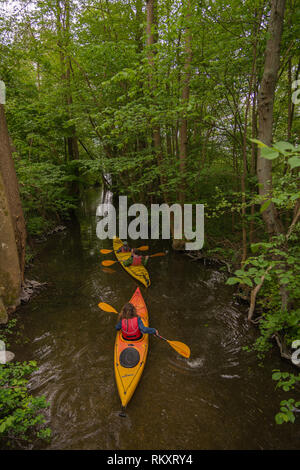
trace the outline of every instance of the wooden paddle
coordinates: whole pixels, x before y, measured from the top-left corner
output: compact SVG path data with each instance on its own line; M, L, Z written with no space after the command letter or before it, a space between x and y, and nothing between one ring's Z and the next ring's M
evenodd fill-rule
M119 263L123 261L117 260L104 260L103 262L102 260L102 265L105 266L110 266L116 263ZM164 252L160 252L152 255L149 255L149 258L157 257L161 256L165 256L165 254Z
M102 249L99 251L103 254L108 254L113 252L115 250L106 249ZM144 245L146 246L142 246L138 248L137 249L137 250L142 251L147 251L149 248L149 246L148 246Z
M181 355L186 358L190 358L190 348L185 344L181 342L177 341L171 341L157 334L155 334L156 337L161 339L165 341L174 349ZM108 304L101 301L98 305L99 308L107 312L112 313L119 314L115 308Z

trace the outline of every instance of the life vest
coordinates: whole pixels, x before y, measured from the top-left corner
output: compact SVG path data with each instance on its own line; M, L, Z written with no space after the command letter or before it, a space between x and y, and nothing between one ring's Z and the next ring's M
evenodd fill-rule
M122 334L125 340L134 340L139 339L142 335L138 325L138 317L134 317L130 319L122 319Z
M137 266L142 264L142 256L140 255L135 255L134 253L133 257L132 266Z

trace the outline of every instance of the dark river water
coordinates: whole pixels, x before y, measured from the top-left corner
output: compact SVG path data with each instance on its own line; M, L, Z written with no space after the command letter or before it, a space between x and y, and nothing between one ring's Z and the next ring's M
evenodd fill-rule
M280 400L288 398L288 394L276 389L271 377L273 368L287 369L287 365L279 358L276 349L260 367L255 353L243 351L243 347L252 344L258 334L255 327L247 323L245 307L235 303L232 287L225 286L226 275L221 271L192 261L185 255L170 251L166 256L150 260L149 268L152 284L148 290L141 288L149 311L150 326L156 327L164 338L185 342L191 349L191 357L187 360L180 356L164 341L151 337L148 358L142 378L128 407L126 419L119 416L120 402L114 379L113 361L116 315L100 311L97 305L101 301L109 303L119 310L132 295L138 284L119 266L115 264L113 273L103 271L101 265L102 259L115 259L112 255L100 255L100 248L111 248L111 241L100 241L96 235L96 210L102 198L101 189L86 191L77 223L70 223L66 231L57 233L38 245L38 253L33 266L26 273L26 278L49 282L47 288L17 311L18 325L27 341L13 346L17 361L36 360L40 368L30 379L30 389L33 394L44 395L51 404L46 416L52 431L52 442L45 446L37 442L33 448L130 450L153 449L179 450L208 449L298 449L300 441L300 424L275 425L274 415L278 412ZM151 254L169 247L159 240L155 244L150 242ZM143 243L136 241L135 246Z

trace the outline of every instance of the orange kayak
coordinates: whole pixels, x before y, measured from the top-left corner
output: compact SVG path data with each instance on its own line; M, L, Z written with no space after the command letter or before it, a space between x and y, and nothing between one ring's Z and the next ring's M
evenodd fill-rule
M115 344L114 359L115 378L123 409L124 411L132 396L141 378L144 368L147 356L148 350L149 335L145 333L139 341L130 341L123 339L121 330L117 332ZM140 288L137 288L129 302L135 306L138 314L141 318L145 326L149 327L147 308L141 293Z

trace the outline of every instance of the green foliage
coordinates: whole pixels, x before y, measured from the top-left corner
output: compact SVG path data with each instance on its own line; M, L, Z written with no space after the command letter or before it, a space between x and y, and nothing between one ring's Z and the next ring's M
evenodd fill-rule
M263 316L259 324L261 334L260 338L256 341L256 349L261 352L268 349L270 345L269 341L275 333L279 333L283 335L286 343L289 345L295 339L300 338L300 310L297 306L300 300L300 248L298 242L298 237L296 233L288 243L283 244L284 240L283 236L276 237L270 242L261 242L252 245L252 250L258 254L248 258L242 269L236 270L234 277L230 277L227 281L227 285L233 285L237 283L249 286L252 290L256 286L262 283L262 278L264 278L263 284L260 294L260 299L258 303ZM280 289L287 286L289 291L290 305L289 310L282 309L281 300Z
M257 340L254 346L260 356L271 347L270 341L278 332L286 345L291 345L292 341L300 337L300 309L298 308L300 300L300 247L299 243L300 233L300 226L299 222L293 225L288 226L286 235L273 236L271 240L256 242L251 245L252 256L248 257L241 269L235 271L234 275L227 280L228 285L238 284L242 286L249 286L253 292L256 286L260 287L258 304L262 315L259 325L261 335ZM300 196L296 173L291 171L283 175L275 175L274 180L273 196L261 206L260 211L262 214L272 202L281 213L289 216ZM295 158L300 160L299 150L294 146L286 142L278 142L270 148L256 139L252 139L260 148L265 159L276 159L280 156L279 164L285 164L285 159L292 170L297 166ZM282 293L285 289L288 294L288 304L282 304ZM255 203L261 203L261 198L257 196L253 199Z
M76 208L76 199L69 194L67 183L74 180L76 177L69 173L67 166L58 166L51 163L33 163L28 165L26 160L16 160L16 169L19 181L21 198L23 203L23 208L27 224L27 230L32 235L40 235L61 218L67 218L70 210Z
M280 406L280 412L276 413L275 420L277 424L281 424L290 422L293 423L295 422L295 412L299 412L300 401L296 402L294 398L289 398L291 399L281 401ZM272 379L277 382L276 387L281 388L286 392L294 389L296 384L300 382L300 374L296 375L291 373L285 372L275 369L272 375Z
M7 324L4 325L0 325L0 341L2 341L6 344L6 348L9 348L10 346L8 341L9 341L15 331L15 327L17 323L17 319L15 318L10 318Z
M34 397L28 393L27 386L28 378L37 368L36 363L33 361L20 363L9 363L5 365L0 365L0 437L6 443L10 443L17 440L28 441L36 437L49 440L51 433L50 429L45 427L46 420L40 411L46 408L48 405L44 397Z
M256 139L249 139L257 144L261 149L261 156L269 160L275 160L282 155L286 160L291 170L300 167L300 151L299 147L295 147L295 146L288 142L281 141L277 142L270 147L266 146L265 144L260 141Z
M274 369L273 371L272 378L274 381L277 381L276 387L281 388L286 392L291 390L295 388L295 384L299 382L300 382L300 374L296 375L291 373L286 372L282 372L278 369Z
M300 402L295 402L295 400L291 398L292 399L281 401L280 405L280 412L278 412L275 416L275 420L277 424L281 424L291 422L289 423L293 423L295 422L295 418L294 411L300 411L296 408L300 406Z

